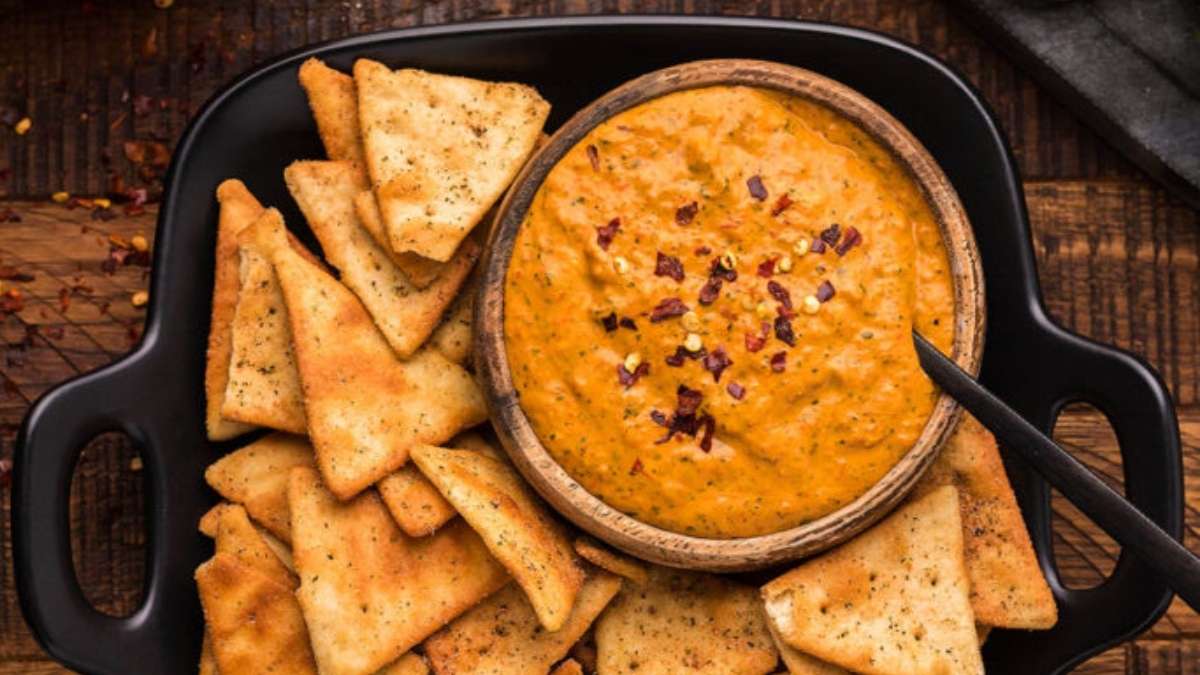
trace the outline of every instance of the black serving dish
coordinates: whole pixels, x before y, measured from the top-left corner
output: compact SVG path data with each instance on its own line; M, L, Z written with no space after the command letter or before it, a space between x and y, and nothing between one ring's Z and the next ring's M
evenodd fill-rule
M238 79L209 102L187 130L175 154L159 219L146 332L137 350L117 363L59 386L33 404L18 439L13 497L13 545L17 587L25 617L45 650L68 667L89 673L179 673L196 668L203 621L192 577L194 568L211 554L211 544L196 531L197 520L216 498L203 481L204 467L235 446L206 442L203 421L203 377L217 215L214 189L223 178L240 177L265 204L279 206L293 229L304 222L283 186L282 169L294 159L324 156L295 69L313 54L347 70L356 57L495 80L514 80L535 85L554 106L549 125L555 127L591 100L626 80L658 68L698 59L732 57L767 59L797 65L839 80L873 99L906 125L940 163L969 214L981 252L987 287L988 331L982 373L983 383L1039 427L1048 431L1065 402L1092 402L1110 418L1121 446L1126 493L1134 503L1176 538L1182 530L1182 482L1177 424L1169 395L1154 372L1136 357L1067 332L1047 318L1039 289L1022 191L1006 141L979 95L948 67L914 48L875 33L828 25L776 20L674 17L590 17L485 22L371 34L293 52ZM1040 558L1060 607L1059 625L1049 632L994 631L984 651L989 673L1057 673L1146 628L1164 612L1172 595L1139 560L1122 554L1110 579L1095 589L1073 590L1062 586L1053 560L1048 486L1009 455L1009 470ZM124 430L142 447L147 485L148 573L143 604L128 618L109 617L88 606L74 575L69 542L68 487L79 451L95 434Z

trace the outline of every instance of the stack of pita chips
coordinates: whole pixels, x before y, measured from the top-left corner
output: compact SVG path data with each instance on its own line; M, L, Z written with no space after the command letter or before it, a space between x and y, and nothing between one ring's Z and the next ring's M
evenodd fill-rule
M469 371L471 277L487 231L480 224L536 145L548 108L532 89L357 62L350 76L311 59L299 70L328 158L295 162L282 177L322 248L320 259L292 237L278 210L263 207L240 181L228 180L217 189L220 214L206 381L206 426L211 440L228 440L260 428L270 430L212 464L204 477L224 500L203 516L198 528L215 541L215 555L195 572L207 624L199 672L226 675L277 672L331 675L505 673L677 673L766 674L783 664L793 673L980 672L978 635L993 627L1033 629L1053 626L1056 616L991 436L972 421L965 422L905 507L861 536L767 584L760 592L728 578L650 566L571 533L533 492L489 439L482 395Z

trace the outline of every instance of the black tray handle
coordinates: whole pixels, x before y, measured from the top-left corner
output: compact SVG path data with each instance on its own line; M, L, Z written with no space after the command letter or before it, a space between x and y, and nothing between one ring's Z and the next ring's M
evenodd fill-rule
M1044 395L1041 409L1049 414L1039 424L1049 432L1059 411L1068 403L1080 402L1092 404L1109 419L1120 448L1125 496L1176 539L1181 539L1183 518L1183 488L1179 431L1174 406L1167 388L1149 365L1130 353L1086 339L1054 326L1030 368L1034 369L1026 386L1038 386ZM1021 640L1021 649L1014 644L990 652L1008 654L1006 672L1030 672L1031 660L1046 666L1036 672L1063 672L1103 649L1096 646L1096 635L1112 636L1114 640L1125 639L1147 629L1166 609L1174 595L1147 565L1123 549L1110 576L1098 586L1088 589L1069 589L1062 585L1050 545L1052 524L1049 486L1038 478L1031 494L1022 495L1022 509L1041 512L1034 537L1044 544L1038 552L1044 568L1054 570L1049 579L1059 606L1059 622L1052 631L1040 633L1001 632L996 643ZM1007 457L1011 469L1030 471L1019 459ZM1034 636L1038 644L1032 651L1025 640Z
M180 521L170 513L170 500L165 498L168 473L163 451L172 433L159 433L153 419L163 406L154 403L153 382L144 359L142 364L124 362L84 376L53 389L33 405L17 440L12 505L14 570L23 614L46 651L69 667L84 672L171 672L170 654L181 640L195 640L198 654L199 637L172 634L172 614L197 611L190 567L179 564L179 554L170 549L181 544L182 537L197 539L194 531L170 532L168 523ZM93 608L82 593L74 571L70 544L69 489L77 458L87 443L100 433L123 430L138 443L143 456L148 531L146 577L143 603L128 617L112 617ZM145 398L129 399L128 391L146 391ZM158 418L169 424L169 417Z

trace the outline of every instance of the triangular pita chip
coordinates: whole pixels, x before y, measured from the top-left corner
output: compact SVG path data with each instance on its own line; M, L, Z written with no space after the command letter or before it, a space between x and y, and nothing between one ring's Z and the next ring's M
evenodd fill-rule
M595 630L599 673L636 673L640 675L664 675L683 672L718 675L760 675L774 671L778 656L768 631L760 600L752 588L718 576L652 566L645 586L626 585L597 622Z
M221 675L257 675L270 672L302 675L317 672L300 606L290 588L234 556L218 552L213 558L200 566L195 575L217 665Z
M446 313L442 322L430 337L428 345L453 362L465 365L471 358L472 346L472 328L474 303L476 288L474 282L468 281Z
M568 659L554 668L550 675L584 675L584 671L579 662L572 659Z
M358 92L359 117L367 166L383 221L394 251L410 251L438 261L448 261L460 244L507 187L537 143L550 107L532 87L511 83L493 83L408 69L393 72L381 63L359 59L353 69Z
M209 485L226 499L243 505L251 517L284 541L291 541L290 518L287 500L287 486L290 469L297 466L315 466L313 450L306 437L277 433L264 437L227 455L207 468L205 478Z
M294 558L301 581L299 597L322 675L365 675L388 665L441 627L507 583L509 577L472 530L461 521L448 524L432 536L419 539L408 538L400 531L374 491L365 492L350 502L339 502L323 485L319 476L312 469L298 468L292 471L289 493L294 539Z
M885 520L841 546L803 564L766 585L762 592L771 622L786 643L811 656L858 673L885 674L983 673L963 556L963 539L957 492L953 487L942 487L900 508Z
M344 162L297 161L285 169L285 182L321 244L328 261L341 272L341 282L355 293L398 355L405 359L422 345L434 330L470 272L477 256L456 255L433 283L423 289L416 288L363 228L354 211L353 199L360 189L351 164Z
M773 641L790 675L850 675L849 671L822 661L804 653L785 643L779 636L773 625L768 622Z
M277 248L273 262L284 292L304 394L310 439L315 448L318 466L332 493L345 500L402 466L407 460L410 448L417 443L442 443L462 429L482 422L487 416L482 394L471 375L435 352L421 349L407 361L401 361L384 339L355 295L318 267L287 248Z
M290 246L308 259L313 259L299 242L289 237L278 211L269 208L258 220L239 235L240 289L232 330L232 351L229 367L229 378L222 413L227 417L299 434L305 433L306 425L301 387L293 350L285 303L271 263L272 252L277 248Z
M363 226L371 236L389 256L416 288L424 288L434 281L451 262L442 262L430 259L411 252L397 252L392 249L390 240L384 227L374 192L366 190L357 195L354 202L355 212ZM456 255L462 252L461 245Z
M377 485L380 495L388 509L406 535L416 537L426 536L458 514L453 507L412 462L379 481ZM447 445L460 449L469 449L500 457L496 450L475 433L466 433L455 438Z
M295 589L297 583L291 573L249 520L245 510L239 505L231 505L221 511L215 543L216 553L225 553L231 555L280 583Z
M648 580L648 572L645 564L639 561L615 552L603 546L589 537L580 537L575 539L573 546L579 556L596 566L633 582L637 585L644 585Z
M947 484L958 487L964 537L965 559L971 590L971 604L977 621L993 626L1027 629L1045 629L1055 625L1057 618L1056 602L1043 575L1005 471L995 440L974 418L964 414L962 422L912 493L918 497Z
M330 160L351 162L357 166L360 173L366 170L359 130L357 96L353 79L350 75L330 68L319 59L309 58L300 66L298 79L305 92L327 155Z
M505 566L528 596L543 626L550 631L558 630L566 621L583 579L583 570L562 527L510 466L504 461L476 452L421 445L413 449L412 457L422 472L475 530L479 533L495 557Z
M201 655L198 670L199 675L219 675L211 644L211 638L207 626L203 634Z
M571 647L584 633L621 587L621 578L599 571L585 581L567 620L558 631L545 631L523 591L513 583L496 593L433 636L425 643L425 651L438 675L467 675L475 673L547 673L554 663L566 656Z
M378 671L376 675L426 675L430 672L428 666L425 661L420 655L413 653L408 653L398 659L398 660Z
M216 537L222 511L232 505L227 502L219 502L203 514L198 524L199 531L206 536L212 538Z
M231 326L237 301L239 282L237 251L237 235L261 215L263 208L240 180L226 180L215 191L220 206L215 257L214 285L205 374L206 427L209 440L226 440L251 430L253 426L224 419L221 412L226 390L231 352Z

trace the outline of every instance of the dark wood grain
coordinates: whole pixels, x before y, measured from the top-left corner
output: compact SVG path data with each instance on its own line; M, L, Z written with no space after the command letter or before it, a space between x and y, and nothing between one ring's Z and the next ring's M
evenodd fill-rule
M945 0L658 1L608 0L455 0L436 3L308 0L304 2L177 1L169 10L156 10L151 0L43 3L0 0L0 110L7 104L33 119L33 129L24 137L0 126L0 194L40 200L9 204L25 217L22 223L0 223L0 264L34 260L41 268L30 292L39 298L21 320L64 327L62 340L38 338L16 366L0 360L0 457L10 457L16 426L30 400L59 380L115 359L130 347L129 324L141 322L128 297L144 286L140 270L124 268L111 278L97 271L108 249L80 225L128 234L153 228L153 214L95 224L84 210L69 211L40 199L57 190L96 195L109 189L112 173L131 185L137 181L136 168L124 159L122 142L133 139L175 142L193 111L220 85L260 61L298 45L380 29L503 16L606 12L673 12L753 14L831 21L879 30L928 49L964 74L982 92L1007 134L1024 177L1044 293L1052 314L1067 327L1144 355L1163 375L1179 406L1188 490L1187 544L1200 551L1200 273L1200 215L1168 197L962 21ZM74 553L88 597L111 612L126 612L136 604L143 561L141 490L129 442L110 438L88 449L76 480L72 510ZM1200 616L1177 601L1164 619L1139 639L1095 657L1077 673L1197 674ZM11 580L8 491L0 487L0 674L62 672L45 658L21 621ZM1118 548L1067 503L1055 498L1055 546L1059 564L1073 586L1095 585L1112 566ZM1101 415L1090 408L1071 408L1060 418L1056 437L1093 469L1119 484L1119 453ZM80 268L95 289L94 297L74 299L66 312L57 312L57 294ZM135 113L138 94L154 99L150 112ZM2 324L4 343L15 329L9 317ZM106 300L112 304L108 316L97 311Z

